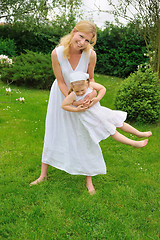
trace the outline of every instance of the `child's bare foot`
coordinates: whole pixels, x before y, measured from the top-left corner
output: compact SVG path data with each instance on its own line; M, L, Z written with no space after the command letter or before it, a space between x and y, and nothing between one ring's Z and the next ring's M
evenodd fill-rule
M90 195L92 195L96 194L95 188L94 188L93 184L87 184L86 186Z
M148 139L144 139L146 140L138 141L134 141L133 145L131 145L135 148L141 148L146 146L148 142Z
M34 181L30 183L30 187L31 186L35 185L43 181L46 181L47 179L47 177L40 177Z
M148 137L152 136L152 132L150 131L146 132L141 132L136 136L140 138L144 137L148 138Z

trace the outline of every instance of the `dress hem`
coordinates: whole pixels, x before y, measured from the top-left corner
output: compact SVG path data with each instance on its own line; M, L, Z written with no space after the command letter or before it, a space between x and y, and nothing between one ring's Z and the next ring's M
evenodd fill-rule
M87 173L88 174L84 173L73 173L72 171L72 173L65 169L57 166L53 164L50 164L44 161L41 162L44 163L57 169L64 171L69 174L72 175L76 175L91 176L102 175L103 174L104 175L108 172L106 171L103 173L97 173L93 174Z

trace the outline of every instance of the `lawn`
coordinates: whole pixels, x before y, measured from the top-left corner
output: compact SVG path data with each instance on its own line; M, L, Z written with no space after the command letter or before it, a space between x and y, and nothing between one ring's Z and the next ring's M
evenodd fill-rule
M107 174L95 176L93 180L97 193L93 196L89 195L85 186L85 176L73 176L54 168L50 167L48 171L48 181L35 186L29 187L29 183L39 177L41 165L41 157L43 145L45 118L48 103L49 91L36 90L24 88L20 88L13 85L11 87L13 93L11 97L4 94L6 85L0 81L0 156L1 168L0 172L1 182L1 214L0 239L21 240L64 240L68 239L77 240L98 240L102 239L115 240L141 240L160 239L159 202L159 175L160 163L159 144L160 128L158 123L153 125L136 123L132 123L132 125L142 131L152 130L153 134L145 148L137 149L119 143L110 138L101 142L101 146L107 167ZM107 90L105 97L102 99L101 104L110 108L114 109L114 101L116 93L123 79L116 78L100 75L96 75L96 81L106 86ZM20 103L15 100L20 97L25 97L25 103ZM137 138L129 134L124 134L135 140Z

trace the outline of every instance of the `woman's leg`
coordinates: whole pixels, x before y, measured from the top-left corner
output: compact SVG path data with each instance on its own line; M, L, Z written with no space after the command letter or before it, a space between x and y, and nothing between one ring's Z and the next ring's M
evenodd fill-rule
M96 193L95 190L95 189L92 182L92 177L90 176L86 176L86 186L90 194L92 195Z
M41 169L41 173L39 178L34 181L30 183L30 186L35 185L38 183L43 182L41 181L47 180L47 176L48 166L50 165L43 163L42 164Z
M122 127L119 128L122 130L122 131L130 133L135 135L140 138L143 137L149 137L153 134L152 133L151 131L145 132L141 132L136 129L130 125L124 122Z
M128 138L121 134L117 131L116 132L113 136L112 134L111 137L117 141L122 143L128 145L132 146L136 148L141 148L146 146L148 142L148 139L147 139L140 141L135 141Z

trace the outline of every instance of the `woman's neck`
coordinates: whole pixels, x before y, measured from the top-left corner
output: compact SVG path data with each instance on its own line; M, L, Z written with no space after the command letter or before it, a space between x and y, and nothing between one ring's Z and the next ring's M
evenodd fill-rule
M71 46L70 47L69 52L71 57L71 55L81 55L82 53L81 49L80 51L78 51Z

